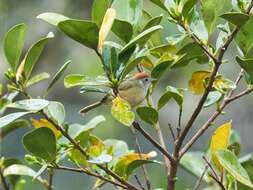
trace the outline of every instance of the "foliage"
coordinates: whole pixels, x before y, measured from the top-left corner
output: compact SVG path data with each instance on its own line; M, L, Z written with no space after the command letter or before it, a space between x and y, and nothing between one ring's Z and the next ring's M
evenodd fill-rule
M44 96L33 97L28 92L34 85L50 78L50 74L43 72L34 75L34 69L46 45L55 36L52 32L35 42L27 51L23 53L27 28L26 24L16 24L5 34L3 50L10 68L5 73L7 85L0 85L0 119L1 139L21 128L33 126L23 137L23 144L28 154L25 157L25 164L15 159L2 157L0 164L1 181L5 190L14 189L22 190L25 182L23 176L29 176L38 181L49 190L53 188L52 181L47 182L41 174L46 173L52 177L55 170L63 170L87 174L97 178L93 189L103 188L106 183L125 189L137 190L144 189L155 189L152 184L153 180L149 181L146 164L155 164L168 170L168 176L163 178L168 179L167 189L174 190L177 180L184 180L177 173L178 165L199 179L194 189L198 189L202 179L209 190L218 186L222 189L252 189L252 155L240 158L241 141L236 131L237 126L232 130L232 121L217 127L210 139L210 148L205 152L190 152L189 150L210 126L218 126L214 122L216 118L225 114L224 110L227 105L253 91L252 83L253 79L252 35L253 31L251 10L253 6L253 1L245 0L232 1L228 0L148 0L163 11L164 15L150 15L145 9L144 0L93 0L91 20L73 19L57 13L48 12L40 14L37 18L43 20L57 28L68 37L94 51L100 60L104 73L94 78L83 74L72 73L64 77L65 88L81 87L80 92L104 93L104 97L99 101L82 109L79 113L85 113L102 105L111 106L111 116L125 126L134 134L139 133L158 150L164 159L164 163L154 159L158 153L152 150L148 153L142 152L137 135L135 140L138 150L130 150L126 142L114 139L102 140L92 132L106 119L103 115L96 116L85 124L70 124L66 119L66 112L63 104L57 100L48 100L46 96L64 74L71 61L65 62L49 81ZM166 73L173 73L176 69L184 67L188 68L193 64L200 64L201 69L191 72L191 78L187 81L189 89L173 86L169 82L155 104L152 99L153 92L157 92L157 86ZM171 108L170 100L176 103L179 114L176 126L169 125L174 142L172 145L174 150L173 154L168 150L159 121L162 108ZM220 69L226 61L224 56L233 40L238 51L234 57L241 69L236 82L226 78ZM188 121L182 126L182 118L186 100L183 95L188 92L200 98ZM185 140L202 110L211 106L215 111L188 141ZM168 22L176 24L178 28L176 35L169 35L166 39L162 39L161 31ZM244 91L234 95L244 74L247 87ZM141 125L142 121L158 134L158 141ZM139 179L140 172L144 174L144 179ZM38 171L28 164L40 167ZM68 161L72 167L63 166ZM146 100L146 105L138 105ZM30 119L25 118L29 114Z

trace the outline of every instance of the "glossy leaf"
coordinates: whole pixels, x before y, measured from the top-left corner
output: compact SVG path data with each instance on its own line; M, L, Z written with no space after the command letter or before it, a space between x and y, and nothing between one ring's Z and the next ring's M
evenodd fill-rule
M138 44L141 45L145 44L154 33L162 29L163 27L159 25L155 26L154 26L144 31L133 39L127 44L124 47L121 51L121 54L125 52L133 47Z
M80 92L80 93L84 93L93 92L101 93L105 94L108 93L108 90L105 90L101 88L91 87L90 87L84 86L86 87L81 87Z
M49 39L54 37L54 34L52 33L50 33L46 36L48 37L43 38L35 43L35 44L30 47L25 57L24 62L24 70L26 78L29 78L35 65L37 62L43 50Z
M71 62L70 60L65 63L64 64L54 76L49 85L47 89L48 92L60 78L64 73L68 66Z
M23 143L27 151L38 157L43 159L49 163L50 163L56 159L56 139L54 134L51 129L44 127L42 127L34 130L25 134L23 138Z
M89 76L78 74L74 74L66 76L64 80L64 84L66 88L69 88L77 86L108 86L108 81L107 79L103 77L99 77L94 79L87 77Z
M228 13L223 14L219 17L221 17L231 23L235 25L240 26L244 25L249 19L250 18L249 15L243 13L237 12L230 12Z
M155 125L158 121L158 113L154 108L150 107L142 106L143 107L138 107L136 110L137 113L142 120L150 124Z
M244 156L239 159L240 162L242 166L247 172L249 176L251 181L253 180L253 156L252 154L248 154ZM240 183L238 185L238 189L243 190L250 190L253 189L249 187Z
M30 124L25 120L20 120L22 119L18 120L17 120L1 128L1 135L0 139L2 139L9 134L14 131L21 128L25 128L30 126Z
M28 81L26 85L28 87L29 87L38 83L51 77L50 76L48 73L44 72L39 74L38 74L33 77L29 80Z
M164 73L166 73L167 70L172 66L173 62L173 60L166 60L168 61L164 61L160 63L154 67L151 73L152 78L157 79L161 78Z
M107 154L103 154L99 156L90 160L88 160L89 163L94 164L103 164L108 163L112 161L112 156L111 156Z
M212 160L215 165L219 171L222 171L223 169L222 165L220 163L218 158L217 157L217 151L219 150L223 150L227 148L229 142L229 138L231 129L231 122L229 122L222 125L215 130L212 136L211 141L210 147Z
M228 9L229 9L230 5L228 0L203 0L202 2L201 0L201 5L203 16L204 21L208 31L208 34L211 35L215 29L215 27L218 21L219 16L224 12L225 8ZM218 5L220 6L217 6Z
M238 56L237 55L236 60L243 69L252 77L253 77L253 58L245 59L242 58Z
M105 46L102 55L103 60L107 70L108 70L109 74L114 78L116 78L116 73L119 67L118 58L118 54L115 48L113 47Z
M129 42L132 37L133 33L133 29L132 25L128 22L124 20L115 19L112 27L112 31L121 39L125 42Z
M56 128L52 123L45 119L41 119L37 120L35 119L31 119L31 121L32 125L36 128L43 128L41 127L49 128L51 131L52 129L52 131L57 139L61 137L61 132L58 130Z
M136 24L138 21L142 13L143 4L143 0L134 1L132 0L114 0L111 7L115 9L117 13L116 18L121 20L125 20L133 24Z
M170 86L169 86L166 88L166 92L162 95L158 101L158 106L157 104L158 110L159 110L167 104L171 99L172 98L176 101L179 107L182 108L183 101L183 97L182 93L178 91L179 90L174 87Z
M93 118L87 123L83 125L79 124L74 124L70 125L69 129L69 133L72 138L75 138L83 132L89 131L94 129L96 127L101 123L105 121L105 117L101 115L97 116Z
M48 117L55 121L58 125L62 125L64 123L65 117L65 111L64 106L63 104L59 102L51 101L47 107L45 111L47 112Z
M204 92L205 88L204 84L204 80L209 77L210 73L209 71L197 71L193 73L191 78L189 82L189 86L191 90L194 94L202 94Z
M16 164L12 165L6 168L3 173L4 176L10 176L15 175L28 176L33 178L36 174L36 172L32 169L27 166L19 164ZM35 178L42 184L45 186L48 186L48 182L40 177Z
M66 34L67 36L76 41L88 47L93 49L97 49L98 44L99 32L98 26L93 22L92 21L80 20L69 19L64 21L59 22L58 26L60 30Z
M114 118L123 124L127 126L131 126L134 121L135 117L134 113L131 111L131 107L128 102L123 99L119 97L116 97L113 101L113 106L112 104L111 112Z
M252 28L253 22L253 17L251 16L249 20L243 25L238 33L235 38L235 40L237 44L240 48L243 51L244 55L248 54L251 48L252 48L253 40L253 32Z
M167 8L162 1L163 0L149 0L158 6L162 9L166 11L167 13L168 11L168 9Z
M186 0L183 5L182 14L186 19L189 13L192 9L197 3L199 1L195 0Z
M185 170L193 175L198 178L200 178L202 174L205 169L205 165L206 165L202 157L203 157L204 153L200 152L187 152L182 158L180 162L180 166L182 166ZM211 181L208 178L208 174L205 174L203 178L206 182ZM198 167L195 166L197 165Z
M49 102L47 100L41 99L27 99L25 100L21 100L8 105L9 108L12 108L25 110L35 112L39 111L43 109L49 105Z
M124 155L129 151L127 143L121 140L113 139L106 139L104 142L105 146L107 150L111 150L111 152L113 156L113 160L116 162L119 157Z
M247 186L251 188L253 188L253 185L246 170L242 167L239 161L235 155L235 154L228 150L220 150L217 152L217 156L221 165L225 168L227 172L233 176L236 180Z
M155 17L149 20L145 26L143 30L144 31L152 27L160 24L162 20L163 16L164 15L160 15L160 16Z
M22 52L25 41L25 37L27 29L27 26L24 24L20 24L13 26L6 34L4 40L4 52L7 60L13 71L16 71L18 65L20 61L20 57Z
M222 95L219 91L213 91L209 93L207 98L204 104L204 107L208 107L216 103L221 99Z
M111 30L113 24L116 16L116 11L112 8L108 8L104 16L103 21L100 28L99 33L99 37L98 48L97 46L98 51L102 54L102 50L103 50L104 43L108 35Z
M46 12L44 13L43 13L37 16L37 18L45 21L48 22L48 23L53 25L56 26L61 22L69 19L69 18L63 15L56 13L50 12Z
M98 0L94 0L92 6L92 11L91 16L93 21L100 27L102 23L102 21L107 9L109 8L112 1L113 0L102 0L104 1Z
M4 116L0 118L0 128L4 127L16 120L30 113L31 112L15 112L17 113L12 113L8 115Z

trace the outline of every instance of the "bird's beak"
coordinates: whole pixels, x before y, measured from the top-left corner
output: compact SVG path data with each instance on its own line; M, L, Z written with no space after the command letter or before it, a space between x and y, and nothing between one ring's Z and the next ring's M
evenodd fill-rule
M152 83L157 81L157 79L153 78L151 78L151 81Z

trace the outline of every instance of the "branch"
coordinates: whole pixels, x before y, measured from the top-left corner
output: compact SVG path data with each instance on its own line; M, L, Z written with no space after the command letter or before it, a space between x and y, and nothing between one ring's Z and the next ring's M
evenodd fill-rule
M149 134L140 126L138 122L134 121L136 122L132 122L134 123L132 124L134 128L142 134L146 139L150 141L153 146L155 147L164 155L169 159L171 163L174 163L174 160L171 154L166 150L158 143L157 143L155 139L153 139L153 137Z
M48 190L53 190L53 182L54 172L52 168L51 170L49 170L48 174L49 172L49 183Z
M192 146L212 124L217 117L221 114L225 107L231 103L232 102L252 92L253 91L253 87L250 88L238 94L233 97L228 98L224 100L224 101L220 107L207 121L195 134L187 144L182 148L180 152L180 157L179 155L180 159Z
M88 175L91 176L95 177L107 182L122 188L124 189L128 189L128 187L112 180L105 177L97 173L92 172L82 168L72 168L64 166L56 166L55 169L69 171L79 173L83 173Z

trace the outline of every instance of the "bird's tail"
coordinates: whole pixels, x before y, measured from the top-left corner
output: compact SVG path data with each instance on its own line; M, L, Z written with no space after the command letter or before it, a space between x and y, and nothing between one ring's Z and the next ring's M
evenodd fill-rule
M97 107L98 107L104 103L101 101L97 101L99 102L96 102L83 108L79 111L80 114L84 114L90 111L91 110L96 108Z
M91 110L96 108L102 105L107 103L108 99L108 95L106 95L103 99L99 101L87 106L83 108L79 111L80 114L84 114L90 111Z

